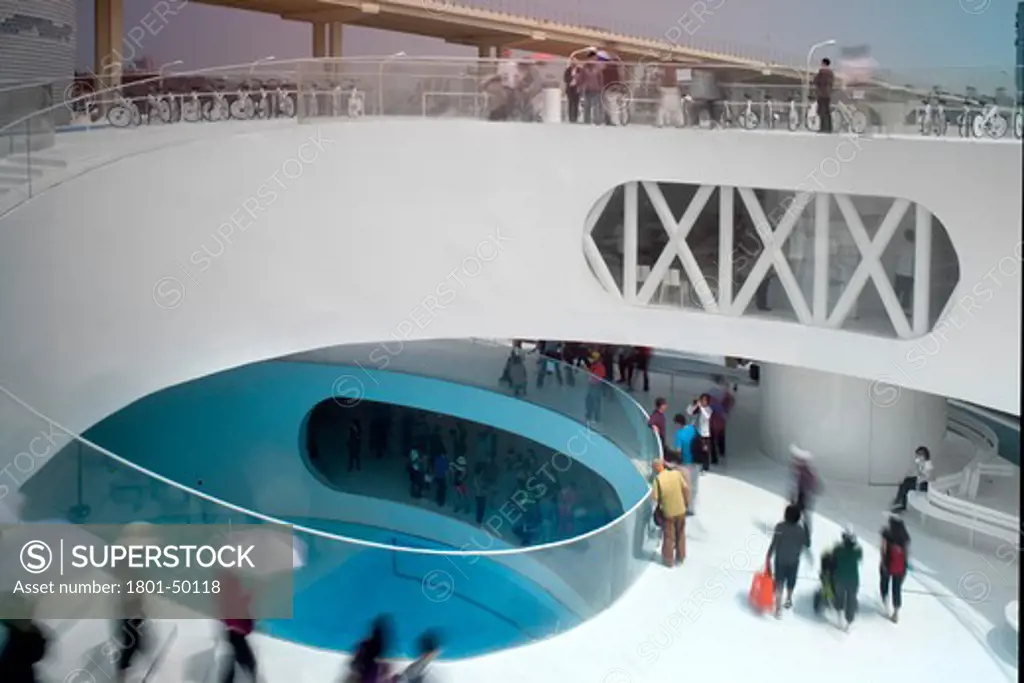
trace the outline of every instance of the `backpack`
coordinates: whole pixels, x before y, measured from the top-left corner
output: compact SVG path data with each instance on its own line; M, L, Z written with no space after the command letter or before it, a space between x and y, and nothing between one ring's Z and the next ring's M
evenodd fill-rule
M906 552L904 547L899 545L891 544L888 546L889 554L888 570L890 575L895 576L901 576L905 574L906 570Z

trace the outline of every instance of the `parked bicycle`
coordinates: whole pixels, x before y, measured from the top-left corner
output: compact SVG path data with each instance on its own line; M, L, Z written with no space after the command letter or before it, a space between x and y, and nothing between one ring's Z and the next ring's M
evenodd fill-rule
M256 105L252 100L250 85L247 83L242 83L236 92L233 100L228 107L230 116L232 119L246 120L253 118L256 112Z
M801 119L797 102L797 96L794 94L790 96L788 103L788 107L787 124L789 131L794 132L800 128L801 123Z
M745 97L745 106L738 116L737 121L740 127L747 130L753 130L759 127L760 123L760 118L753 108L753 100L748 93Z
M1007 119L1000 110L999 106L993 98L984 108L981 114L975 116L972 122L972 130L974 137L981 138L987 136L993 139L999 139L1006 135L1009 125Z
M1015 109L1014 118L1014 137L1018 140L1022 140L1022 128L1024 128L1024 111L1019 103Z
M115 104L110 108L107 114L107 119L110 124L117 128L125 128L131 126L138 126L141 122L142 116L138 105L132 100L126 97L122 94L118 94Z
M214 92L212 101L207 104L203 109L203 118L208 121L213 122L219 122L227 119L231 116L229 103L225 94L222 90Z

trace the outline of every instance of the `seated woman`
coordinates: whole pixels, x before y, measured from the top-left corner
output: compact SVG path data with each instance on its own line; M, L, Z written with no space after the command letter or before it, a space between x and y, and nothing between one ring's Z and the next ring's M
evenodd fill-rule
M930 460L930 453L928 448L920 445L915 452L914 468L904 479L900 485L890 511L897 512L902 512L906 510L908 496L911 491L927 491L933 472L933 466Z

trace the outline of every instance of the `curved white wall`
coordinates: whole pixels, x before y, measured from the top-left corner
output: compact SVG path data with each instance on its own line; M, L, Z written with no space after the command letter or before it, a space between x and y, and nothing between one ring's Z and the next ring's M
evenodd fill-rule
M72 429L84 429L125 404L165 386L257 360L346 342L479 336L588 339L757 358L868 379L882 375L905 387L948 394L1019 415L1020 275L1020 146L917 139L864 139L852 160L848 142L836 137L574 126L502 125L473 121L365 120L267 128L253 122L250 132L125 158L53 188L0 219L0 329L4 330L0 383ZM634 179L776 188L807 187L812 176L822 191L907 198L927 206L946 226L960 257L962 313L933 340L903 341L771 321L631 307L609 296L594 279L579 247L587 212L610 187ZM849 160L833 178L826 163L839 157Z
M912 467L914 451L919 445L927 446L932 453L938 453L946 437L948 404L944 397L878 384L868 380L773 364L762 367L761 386L761 431L763 452L782 463L791 461L790 444L797 444L813 453L815 466L821 475L832 479L871 484L898 484Z

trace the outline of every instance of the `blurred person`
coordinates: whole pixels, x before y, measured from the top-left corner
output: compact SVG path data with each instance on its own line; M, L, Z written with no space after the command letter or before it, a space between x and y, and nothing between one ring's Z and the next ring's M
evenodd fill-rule
M450 465L446 450L443 448L432 453L432 477L436 503L441 509L446 506L447 495L450 473Z
M649 418L648 424L658 435L663 449L667 448L669 443L667 428L666 413L668 405L666 398L660 397L655 400L654 409Z
M661 553L663 563L669 568L683 563L686 555L686 538L685 534L687 502L689 492L683 472L667 468L664 459L654 461L655 476L653 489L656 511L663 534Z
M695 502L698 492L700 473L700 468L695 465L694 454L694 446L698 438L696 428L691 424L687 424L686 416L682 414L676 414L673 419L676 426L676 432L674 442L674 450L681 466L687 477L687 481L690 491L689 503L687 507L687 516L695 516Z
M440 654L441 648L440 638L436 632L429 631L422 634L418 640L418 656L405 670L394 678L394 683L427 683L429 670L432 663Z
M810 545L809 535L805 526L801 524L801 511L794 503L786 507L783 520L776 525L766 558L766 565L771 565L774 558L773 574L775 585L775 616L780 619L783 608L788 609L792 607L792 598L799 569L800 557ZM785 602L781 599L785 589Z
M712 450L712 460L716 461L720 459L724 461L726 454L726 419L727 413L724 401L709 393L710 398L709 402L712 412L709 424L710 434L709 444Z
M409 453L408 471L410 482L410 494L412 498L419 499L423 497L426 485L425 478L425 470L427 463L425 463L418 449L412 448Z
M350 421L347 440L348 460L348 472L355 470L361 471L361 444L362 438L361 423L360 419L356 418Z
M713 412L710 403L710 396L704 392L687 407L687 413L695 418L697 434L698 434L703 470L709 472L711 464L718 464L716 455L712 458L714 452L711 446L711 420Z
M607 373L600 353L595 351L591 353L589 368L588 386L585 398L585 419L588 424L601 421L603 394Z
M811 529L811 519L813 504L821 488L819 479L811 464L812 453L793 444L789 447L793 458L793 472L795 492L791 499L800 510L805 527L810 537Z
M0 624L6 633L2 649L0 649L0 680L4 683L38 683L42 680L36 674L36 665L45 658L51 637L49 629L32 619L1 619ZM5 601L5 607L11 606L9 602Z
M457 514L461 512L470 512L470 506L467 488L467 483L468 475L466 457L459 455L455 460L451 467L451 473L452 483L455 494L454 512Z
M832 124L831 105L834 82L834 74L831 68L831 59L824 58L818 71L812 80L817 106L817 111L820 121L819 132L829 134L833 132Z
M833 587L835 595L836 606L840 611L840 627L848 631L858 612L857 593L859 589L859 566L863 556L862 550L853 531L850 527L845 527L840 542L831 550L834 563L833 578Z
M930 458L930 450L924 446L920 446L916 449L914 461L911 470L901 483L891 506L891 510L898 513L905 512L907 507L907 501L910 491L916 491L927 492L933 473L933 465Z
M501 58L497 66L497 76L505 92L505 99L507 104L505 120L514 119L520 108L519 99L517 95L519 87L521 75L518 63L513 59L511 50L503 49L501 53Z
M581 95L580 88L580 65L574 59L570 59L563 74L563 80L567 103L567 112L569 123L577 123L579 119Z
M225 639L231 650L231 658L221 680L222 683L233 683L237 669L241 669L247 676L251 683L257 683L257 662L255 656L247 639L254 629L255 622L251 615L251 597L245 589L239 577L234 572L223 572L221 576L221 592L220 597L224 616L222 622L225 628Z
M618 383L627 385L627 389L630 388L629 382L634 370L635 358L635 352L633 347L629 346L623 346L618 348L618 356L619 378Z
M582 97L582 105L583 123L590 124L599 124L603 118L602 105L602 80L601 73L604 67L598 60L595 52L590 52L581 67L580 80L580 85Z
M518 118L522 121L535 122L540 120L540 112L536 104L536 100L543 88L543 80L537 61L527 60L519 64L520 73L516 96L519 104Z
M682 127L686 121L682 107L682 101L679 88L677 67L673 64L668 63L660 66L658 70L659 84L659 99L656 122L656 126L661 127L668 125L676 127Z
M601 102L605 125L622 126L627 124L629 100L628 87L624 81L624 65L619 58L615 57L604 61L601 70Z
M486 463L482 461L478 461L475 465L471 482L473 490L475 505L475 518L477 525L482 525L486 512L488 487L487 482Z
M634 363L631 369L631 373L627 379L628 384L632 389L633 379L637 371L641 374L643 381L643 391L648 393L650 386L650 382L648 373L652 350L650 347L641 346L634 348Z
M369 636L359 643L353 656L349 663L347 676L343 679L344 683L383 683L387 680L388 668L383 659L387 654L391 644L393 630L390 617L383 615L376 618L373 622Z
M143 595L135 590L119 594L119 609L121 617L116 623L112 639L118 650L115 665L115 683L122 683L127 679L128 673L137 655L148 648L148 632ZM121 541L126 544L141 542L152 543L151 532L147 523L132 523L124 528ZM133 583L145 580L145 576L139 570L128 567L120 567L115 571L122 582Z
M898 623L899 613L902 606L902 586L909 567L909 552L910 536L902 519L896 514L890 513L887 526L881 530L880 559L880 594L884 610L893 623ZM890 587L892 594L892 610L889 609L889 599Z
M554 376L560 386L564 383L561 368L562 346L560 342L554 341L541 341L538 345L538 372L536 385L538 389L543 388L544 382L546 375L551 374Z

